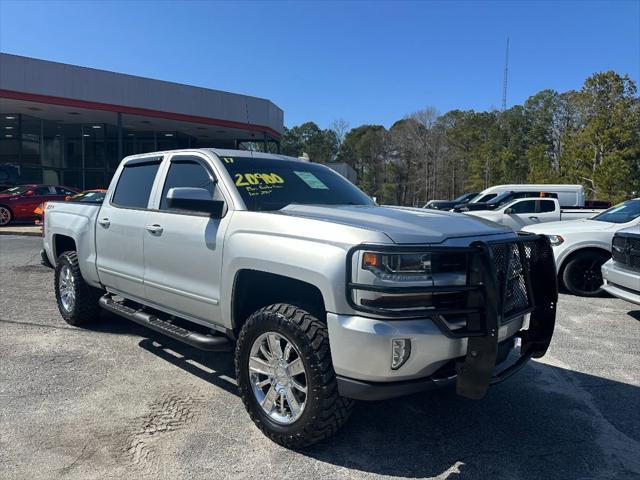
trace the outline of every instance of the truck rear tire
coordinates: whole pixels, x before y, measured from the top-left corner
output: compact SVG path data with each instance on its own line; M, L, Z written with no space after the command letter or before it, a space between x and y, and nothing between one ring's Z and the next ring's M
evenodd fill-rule
M594 297L602 295L603 291L601 287L603 283L601 268L604 263L608 260L609 256L604 253L590 250L575 255L565 266L562 273L562 280L565 287L570 293L577 296Z
M86 283L81 274L78 262L77 253L72 251L67 251L59 256L55 268L55 293L58 307L61 315L68 324L75 326L83 325L95 321L99 318L100 309L98 301L102 292Z
M237 343L235 359L240 396L250 416L258 428L270 439L288 448L300 449L330 437L342 427L352 411L353 401L339 396L329 348L327 326L306 310L293 305L281 303L267 306L252 314L242 328Z

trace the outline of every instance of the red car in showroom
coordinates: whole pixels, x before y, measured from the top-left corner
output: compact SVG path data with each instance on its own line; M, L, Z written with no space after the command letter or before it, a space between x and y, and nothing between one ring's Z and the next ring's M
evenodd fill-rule
M34 212L35 208L40 204L47 201L60 200L64 200L66 196L78 194L79 190L70 187L55 185L31 184L12 187L0 192L0 226L4 226L14 221L33 221L35 217Z

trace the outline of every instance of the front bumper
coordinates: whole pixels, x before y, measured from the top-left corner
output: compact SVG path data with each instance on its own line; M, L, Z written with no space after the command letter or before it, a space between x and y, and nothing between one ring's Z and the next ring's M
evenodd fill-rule
M377 319L359 315L351 316L328 314L327 319L333 362L341 395L353 398L375 400L423 390L454 381L459 394L469 398L482 398L490 384L503 380L521 368L532 357L540 357L545 354L553 334L557 296L557 280L552 250L546 236L526 235L510 241L476 242L470 247L446 247L450 252L458 250L469 257L466 304L454 310L457 315L464 311L466 324L453 329L446 319L453 309L428 309L422 318ZM397 371L391 368L392 341L399 338L411 340L411 353L407 361ZM495 374L496 367L508 354L516 340L521 346L517 359L499 374ZM347 296L354 308L366 311L353 303L352 290L367 287L348 282ZM424 293L446 291L447 287L424 287ZM520 303L514 303L514 294L520 295ZM373 248L369 245L360 248Z
M602 289L614 296L633 303L640 305L640 272L627 269L618 265L611 259L602 266L604 283Z

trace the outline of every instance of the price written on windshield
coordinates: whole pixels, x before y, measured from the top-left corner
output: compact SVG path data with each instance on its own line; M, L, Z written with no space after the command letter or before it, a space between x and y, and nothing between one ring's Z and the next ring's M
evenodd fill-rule
M248 187L258 185L268 185L283 184L285 179L274 173L247 173L245 174L235 174L235 185L241 187Z

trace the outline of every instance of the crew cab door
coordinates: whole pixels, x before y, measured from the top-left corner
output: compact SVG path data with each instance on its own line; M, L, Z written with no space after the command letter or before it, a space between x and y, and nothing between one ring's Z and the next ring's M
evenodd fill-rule
M513 202L508 207L504 208L502 222L504 225L508 226L517 231L530 224L537 223L536 200L534 199L522 199Z
M167 194L172 187L193 187L208 189L214 199L226 201L211 165L206 158L195 154L175 154L165 162L162 169L164 181L158 188L153 209L145 219L144 244L145 268L144 278L147 299L150 303L179 316L187 316L203 321L221 324L220 302L220 279L222 264L222 253L224 235L230 216L229 212L222 218L211 218L208 214L172 209L167 206Z
M161 162L161 157L149 157L129 161L123 166L114 189L107 195L98 214L96 229L96 263L100 281L111 290L128 298L145 300L145 291L143 282L144 272L143 241L149 213L148 209L156 178Z
M520 200L515 201L508 206L504 210L502 223L512 228L517 231L528 225L559 220L559 209L557 201L553 199L539 199L525 198Z
M539 199L537 205L537 223L543 223L555 221L560 221L560 212L559 201L552 199Z

